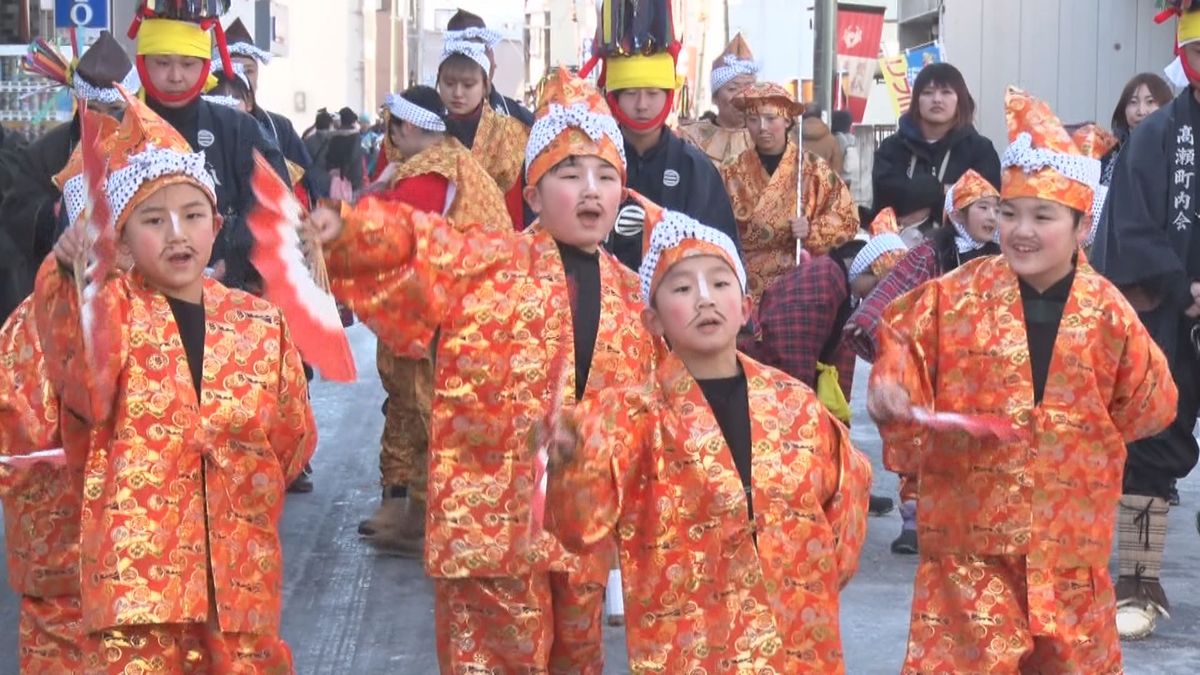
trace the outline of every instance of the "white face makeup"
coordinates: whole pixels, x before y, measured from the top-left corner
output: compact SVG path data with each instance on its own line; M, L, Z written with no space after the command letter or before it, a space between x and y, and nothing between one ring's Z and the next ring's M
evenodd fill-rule
M586 170L586 184L589 191L598 191L599 182L596 170L594 166L588 166Z
M712 298L709 290L708 273L705 272L698 275L697 278L697 290L700 299L704 301L711 301Z
M178 211L171 210L170 215L172 226L172 235L177 238L183 236L182 229L180 222Z

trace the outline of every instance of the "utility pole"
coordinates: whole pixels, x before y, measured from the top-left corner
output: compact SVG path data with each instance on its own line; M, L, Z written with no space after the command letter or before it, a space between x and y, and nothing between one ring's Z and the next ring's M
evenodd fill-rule
M837 4L836 0L815 0L814 29L815 38L814 53L813 88L814 102L820 105L826 115L830 115L833 108L834 92L834 75L836 60Z

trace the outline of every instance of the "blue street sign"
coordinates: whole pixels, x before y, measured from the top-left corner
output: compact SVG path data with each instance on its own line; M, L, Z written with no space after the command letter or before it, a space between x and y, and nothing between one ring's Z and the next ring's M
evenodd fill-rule
M109 29L109 0L55 0L55 27L60 28L82 28Z

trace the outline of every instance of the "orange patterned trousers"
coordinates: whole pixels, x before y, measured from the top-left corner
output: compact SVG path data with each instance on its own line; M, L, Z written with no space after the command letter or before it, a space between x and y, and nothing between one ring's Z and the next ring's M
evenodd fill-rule
M79 596L64 596L45 598L22 596L20 610L18 648L21 673L25 675L56 675L79 672L82 661L79 647L82 615Z
M409 495L425 500L427 487L429 430L433 387L433 362L428 358L417 360L395 356L380 342L377 348L377 366L384 388L388 395L385 411L385 423L381 441L380 462L381 482L384 487L407 486Z
M527 675L544 674L600 675L603 670L603 651L601 617L604 589L603 584L580 582L577 576L553 572L539 572L525 578L491 578L435 579L435 613L439 663L442 675L462 675L478 673L503 673L507 675Z
M1115 595L1107 568L1075 568L1046 572L1028 570L1024 556L923 556L917 570L907 656L903 670L904 674L984 674L999 673L1116 675L1122 672L1119 640L1115 624ZM1031 616L1038 613L1044 629L1031 628ZM1042 610L1030 613L1031 594ZM1030 579L1041 583L1039 591L1030 592Z
M89 675L289 675L294 672L291 651L278 635L266 635L219 632L210 623L129 626L91 634L84 639L85 668L81 671Z

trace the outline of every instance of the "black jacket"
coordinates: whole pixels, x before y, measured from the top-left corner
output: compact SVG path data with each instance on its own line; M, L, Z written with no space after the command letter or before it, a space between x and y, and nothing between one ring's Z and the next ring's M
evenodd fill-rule
M23 254L13 242L5 231L0 230L0 276L0 324L5 322L14 309L32 292L35 270L28 265Z
M0 282L0 294L15 301L4 300L5 317L18 302L32 292L34 276L41 262L51 250L56 239L58 221L56 210L61 195L50 179L65 167L79 138L77 117L75 121L57 126L28 146L5 153L4 163L7 179L0 208L0 233L2 237L3 257L0 263L5 269Z
M1200 125L1200 107L1188 87L1171 103L1161 107L1136 127L1116 160L1111 183L1089 259L1096 269L1119 288L1137 287L1161 301L1156 309L1139 313L1141 320L1171 362L1176 363L1178 349L1191 348L1182 343L1194 322L1185 319L1183 312L1194 302L1189 289L1192 281L1200 278L1200 245L1193 233L1195 219L1181 227L1175 225L1172 191L1175 156L1172 151L1181 127ZM1192 180L1190 200L1193 214L1200 197L1200 184Z
M279 148L285 158L307 170L312 165L312 159L290 120L282 115L257 108L252 113L254 117L268 133L268 140L273 140Z
M215 176L219 212L225 218L213 249L212 262L225 261L226 273L222 283L233 288L243 288L257 276L250 265L249 255L253 240L245 221L255 203L251 182L254 169L253 149L259 150L284 181L288 182L288 174L282 153L273 141L265 137L259 124L252 116L229 107L198 99L185 109L166 110L150 101L150 105L180 132L195 151L204 151L209 168Z
M872 175L874 199L873 212L877 213L885 207L894 207L899 215L905 215L929 206L933 220L940 222L944 203L944 186L955 184L968 169L973 169L999 189L1000 185L1000 161L992 142L980 134L970 125L956 129L932 144L924 140L919 128L908 114L900 118L898 131L884 140L876 150Z
M0 221L14 242L24 253L27 260L36 266L53 246L55 231L54 210L61 193L50 180L65 167L79 139L78 117L70 122L55 127L31 144L10 154L10 182L4 193L3 204L0 208Z
M625 147L628 166L627 186L661 207L683 213L728 235L740 249L740 238L729 198L719 173L704 152L679 138L670 129L664 128L660 143L642 157L627 141ZM637 271L642 259L643 232L639 221L620 218L606 244L607 248L628 267ZM627 201L622 211L633 207Z

